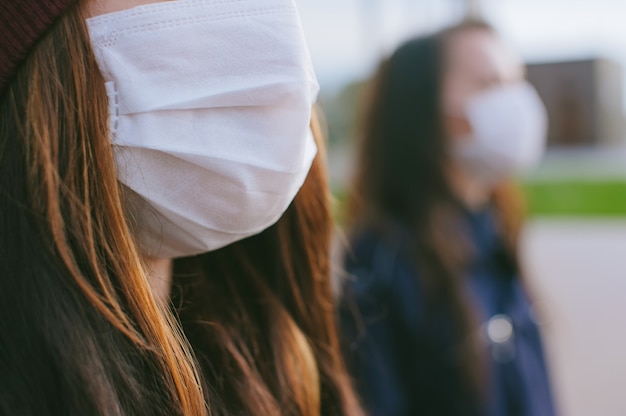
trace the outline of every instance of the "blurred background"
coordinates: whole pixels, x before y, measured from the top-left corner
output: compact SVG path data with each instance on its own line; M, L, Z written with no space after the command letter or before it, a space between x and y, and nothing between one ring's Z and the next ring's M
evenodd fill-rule
M552 376L561 413L566 416L621 416L626 415L626 308L626 113L624 107L626 92L626 1L615 0L297 0L310 49L321 85L320 103L326 113L330 139L329 158L333 190L340 201L351 176L355 139L355 117L362 97L364 82L372 74L380 60L409 37L430 32L459 21L469 14L487 19L526 61L529 80L535 85L547 106L550 117L549 152L538 170L520 179L527 196L529 218L523 244L527 270L543 314L543 330L550 360Z

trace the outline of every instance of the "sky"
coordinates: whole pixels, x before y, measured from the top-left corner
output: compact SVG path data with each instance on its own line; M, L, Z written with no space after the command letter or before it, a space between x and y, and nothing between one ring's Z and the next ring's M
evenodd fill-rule
M427 33L463 18L465 8L463 0L296 0L313 60L323 89L334 89L351 80L368 76L382 56L391 52L401 41L414 35ZM619 61L626 69L626 0L482 0L485 17L499 30L504 38L529 62L541 62L594 57L607 58Z

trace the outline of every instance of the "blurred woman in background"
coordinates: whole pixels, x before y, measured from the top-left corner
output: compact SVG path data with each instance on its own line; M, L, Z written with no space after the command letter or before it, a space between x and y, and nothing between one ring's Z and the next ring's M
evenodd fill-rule
M510 179L516 173L533 165L541 157L545 144L546 112L535 90L524 81L524 69L519 60L506 48L489 26L480 22L467 22L432 35L408 41L382 64L371 86L368 106L364 114L356 178L350 202L351 248L345 255L345 267L351 276L346 283L341 312L341 323L349 365L367 409L374 415L497 415L552 416L554 409L538 327L535 323L517 252L523 213L522 199Z
M196 0L159 1L155 0L0 0L0 295L0 415L103 415L190 416L251 414L274 415L361 415L340 357L328 277L328 193L322 158L310 129L311 109L318 89L292 0L269 0L261 3ZM221 252L202 255L235 243Z

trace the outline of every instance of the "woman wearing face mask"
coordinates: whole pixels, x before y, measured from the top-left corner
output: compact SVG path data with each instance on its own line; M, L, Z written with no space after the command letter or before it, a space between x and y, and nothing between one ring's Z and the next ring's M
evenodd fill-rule
M0 415L206 415L259 414L277 415L360 414L340 360L332 317L326 261L328 220L325 180L309 124L317 87L292 0L250 1L182 0L165 2L101 0L0 0L0 259ZM293 248L283 257L268 249L262 263L249 250L260 241ZM231 251L242 256L240 269L227 254L190 258L235 243ZM173 259L177 260L177 291L171 291ZM237 242L264 231L256 240ZM316 247L309 246L308 237L315 238Z
M511 176L537 162L543 152L546 129L546 112L534 89L523 80L523 67L486 24L470 21L435 34L407 42L382 64L372 85L363 126L358 168L351 201L352 243L344 259L350 276L342 298L341 321L349 365L367 409L374 415L499 415L552 416L554 411L539 332L535 324L517 253L522 214L520 197L510 182Z

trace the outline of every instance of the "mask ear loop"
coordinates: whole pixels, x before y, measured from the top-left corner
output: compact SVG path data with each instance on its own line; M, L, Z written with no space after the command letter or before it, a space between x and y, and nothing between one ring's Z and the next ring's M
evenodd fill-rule
M119 95L115 83L111 81L105 83L105 86L108 99L109 121L109 129L112 139L117 138L117 133L119 125L120 112L119 107Z

